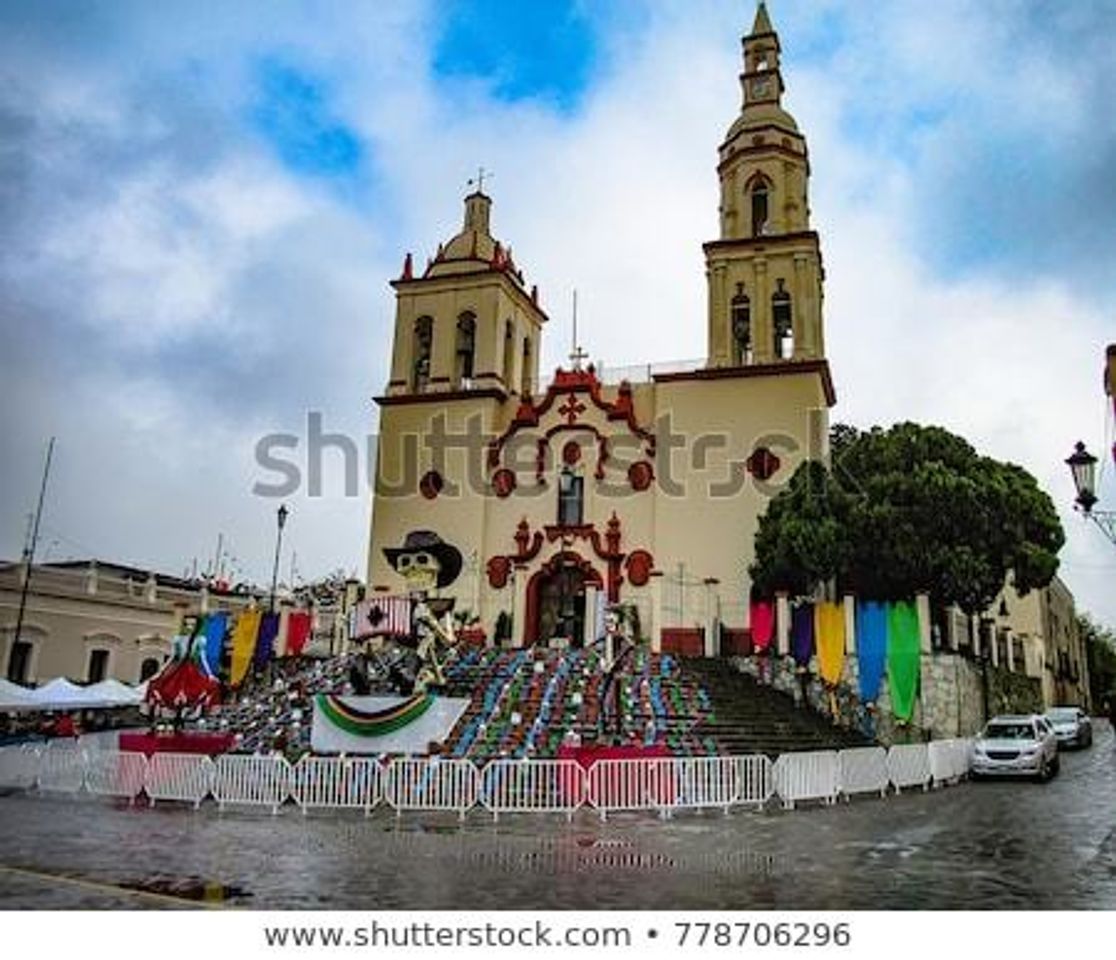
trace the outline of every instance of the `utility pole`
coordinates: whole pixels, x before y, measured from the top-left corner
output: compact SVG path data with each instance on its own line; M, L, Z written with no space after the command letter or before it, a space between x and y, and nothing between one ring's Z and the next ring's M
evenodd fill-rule
M12 652L20 640L32 575L35 551L36 551L40 525L48 479L52 460L55 438L51 437L49 443L30 540L25 549L23 558L26 568L22 586L12 647Z

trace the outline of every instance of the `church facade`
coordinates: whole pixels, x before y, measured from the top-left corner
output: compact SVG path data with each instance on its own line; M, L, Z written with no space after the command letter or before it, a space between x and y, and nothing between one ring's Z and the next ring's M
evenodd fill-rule
M712 655L746 626L754 536L768 501L805 458L827 456L828 412L835 402L822 325L824 275L818 235L810 228L808 145L784 107L779 39L761 2L752 30L743 40L742 107L719 149L720 237L704 245L708 279L707 360L698 367L612 382L578 356L542 381L538 363L548 318L511 253L491 232L491 201L480 186L466 198L463 226L420 271L408 253L401 276L393 282L397 300L390 378L382 397L368 568L368 590L387 595L407 592L408 575L425 566L442 570L430 578L463 618L508 645L528 645L563 638L576 644L591 634L599 598L637 610L640 631L657 648Z

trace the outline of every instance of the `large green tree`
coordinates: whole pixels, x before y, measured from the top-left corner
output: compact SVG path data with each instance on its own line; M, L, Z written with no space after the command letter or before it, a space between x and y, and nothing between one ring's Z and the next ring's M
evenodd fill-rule
M1091 696L1094 709L1098 711L1102 709L1107 699L1116 698L1116 632L1095 622L1087 614L1078 616L1078 627L1086 648Z
M1048 584L1056 572L1064 536L1054 505L1027 470L979 455L967 441L941 428L907 423L863 432L844 424L832 428L830 469L815 461L801 464L784 491L774 498L760 521L751 575L758 591L808 592L819 583L835 579L839 588L867 598L901 599L926 590L940 603L955 603L971 614L987 608L1001 590L1009 573L1019 593Z

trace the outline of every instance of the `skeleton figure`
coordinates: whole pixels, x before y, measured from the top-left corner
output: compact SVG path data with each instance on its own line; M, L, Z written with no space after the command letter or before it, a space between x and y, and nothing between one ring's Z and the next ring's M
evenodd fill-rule
M443 541L438 535L430 531L413 531L407 534L402 548L388 548L383 551L389 563L406 581L408 592L414 600L411 638L419 664L415 677L413 692L420 692L433 687L446 685L444 669L455 654L456 637L451 614L454 601L430 598L429 594L436 589L446 587L458 578L462 565L462 556L456 547Z

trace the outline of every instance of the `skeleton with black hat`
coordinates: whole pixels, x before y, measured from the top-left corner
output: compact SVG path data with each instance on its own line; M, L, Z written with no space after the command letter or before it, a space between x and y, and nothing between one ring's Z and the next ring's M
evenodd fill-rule
M452 616L453 598L431 598L429 592L451 585L457 578L462 568L462 556L459 550L432 531L421 530L408 533L401 548L384 548L384 553L389 563L405 580L414 603L412 614L412 637L420 664L414 683L414 692L445 685L444 666L453 658L456 639Z

